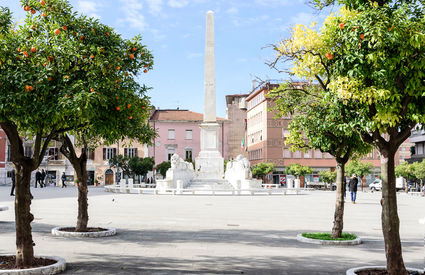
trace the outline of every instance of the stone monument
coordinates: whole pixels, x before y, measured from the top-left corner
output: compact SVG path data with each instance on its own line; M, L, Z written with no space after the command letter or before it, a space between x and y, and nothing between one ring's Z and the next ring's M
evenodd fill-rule
M201 130L200 143L201 150L198 156L195 160L196 167L195 168L197 179L222 179L224 175L224 160L219 151L219 144L218 135L219 125L216 120L216 107L215 84L215 72L214 49L214 14L212 11L208 11L206 17L206 35L205 58L204 92L204 115L203 122L200 126Z
M165 179L157 180L156 188L160 190L174 189L174 188L178 187L178 181L181 181L181 188L185 188L191 181L194 177L194 173L193 164L185 161L175 153L171 158L171 167L167 170Z
M235 160L229 161L226 166L225 179L236 189L243 189L262 188L262 181L257 179L253 179L250 167L250 161L242 155L238 155Z

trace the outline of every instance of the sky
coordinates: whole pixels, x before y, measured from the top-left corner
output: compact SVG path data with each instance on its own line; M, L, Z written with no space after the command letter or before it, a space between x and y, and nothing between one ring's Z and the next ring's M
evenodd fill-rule
M327 13L316 11L303 0L69 0L75 11L85 15L98 18L101 22L112 27L125 38L130 38L141 33L144 43L154 56L154 67L149 73L138 76L139 83L152 87L148 93L154 106L161 109L187 109L203 114L205 31L206 11L213 10L215 19L215 59L217 116L225 117L226 111L225 96L229 94L249 93L252 89L252 81L257 79L264 80L286 80L288 76L268 67L265 63L274 59L275 54L270 45L278 43L282 39L289 37L291 28L296 24L308 24L312 22L322 22ZM16 21L24 18L25 14L18 0L0 0L0 6L10 7ZM282 68L289 65L281 64Z

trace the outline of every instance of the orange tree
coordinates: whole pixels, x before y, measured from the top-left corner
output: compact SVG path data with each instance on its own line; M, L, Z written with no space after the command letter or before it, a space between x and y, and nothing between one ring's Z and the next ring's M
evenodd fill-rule
M395 169L395 154L400 145L409 137L411 129L418 123L423 123L425 119L424 81L425 53L425 22L423 1L381 0L376 1L356 0L314 0L319 7L337 3L344 5L340 13L328 17L321 31L323 42L322 46L326 53L320 56L328 59L328 66L333 73L329 86L333 94L342 100L357 113L357 118L352 125L360 134L364 141L374 146L380 152L382 183L382 209L381 216L388 273L392 275L407 274L402 255L397 208Z
M139 71L147 72L153 64L152 56L140 42L141 38L137 37L132 40L123 39L111 29L95 20L80 16L72 12L70 5L64 0L22 0L21 4L28 13L24 23L18 26L11 25L11 15L7 8L0 8L0 68L0 125L4 130L10 143L16 174L15 218L16 226L16 266L20 268L34 265L33 241L30 225L34 217L30 212L31 197L30 190L31 173L39 166L51 140L62 136L69 131L84 140L83 136L88 135L87 139L100 138L110 141L123 138L125 132L132 138L148 140L153 133L145 121L149 107L149 100L144 94L146 88L135 83L134 78ZM32 157L25 156L21 136L31 136L34 141L34 148ZM88 190L79 190L79 197L83 193ZM67 144L68 151L73 149Z

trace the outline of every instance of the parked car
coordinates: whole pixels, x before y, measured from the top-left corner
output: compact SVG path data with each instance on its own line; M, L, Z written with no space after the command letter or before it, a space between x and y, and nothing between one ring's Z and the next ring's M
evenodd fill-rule
M370 190L374 191L378 191L382 190L382 180L380 179L375 179L369 186ZM406 181L404 178L400 177L396 179L396 189L397 191L406 189L405 188Z
M382 180L380 179L375 179L369 186L370 190L375 191L380 191L382 188Z

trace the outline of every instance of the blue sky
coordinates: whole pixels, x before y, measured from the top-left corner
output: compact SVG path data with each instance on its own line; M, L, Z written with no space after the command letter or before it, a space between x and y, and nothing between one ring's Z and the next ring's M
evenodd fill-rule
M250 93L253 79L287 79L286 75L279 74L264 63L273 59L275 53L267 46L289 36L290 27L298 23L307 24L314 21L322 21L325 13L319 13L307 5L304 0L107 0L70 0L75 10L86 15L99 18L101 22L113 27L127 39L139 34L143 36L144 42L152 52L154 57L154 67L152 71L139 77L139 81L153 88L149 92L153 105L164 109L177 107L203 113L204 54L205 42L205 17L208 10L215 11L215 45L217 116L225 117L225 94ZM0 0L0 5L10 7L16 20L22 19L25 15L18 0Z

